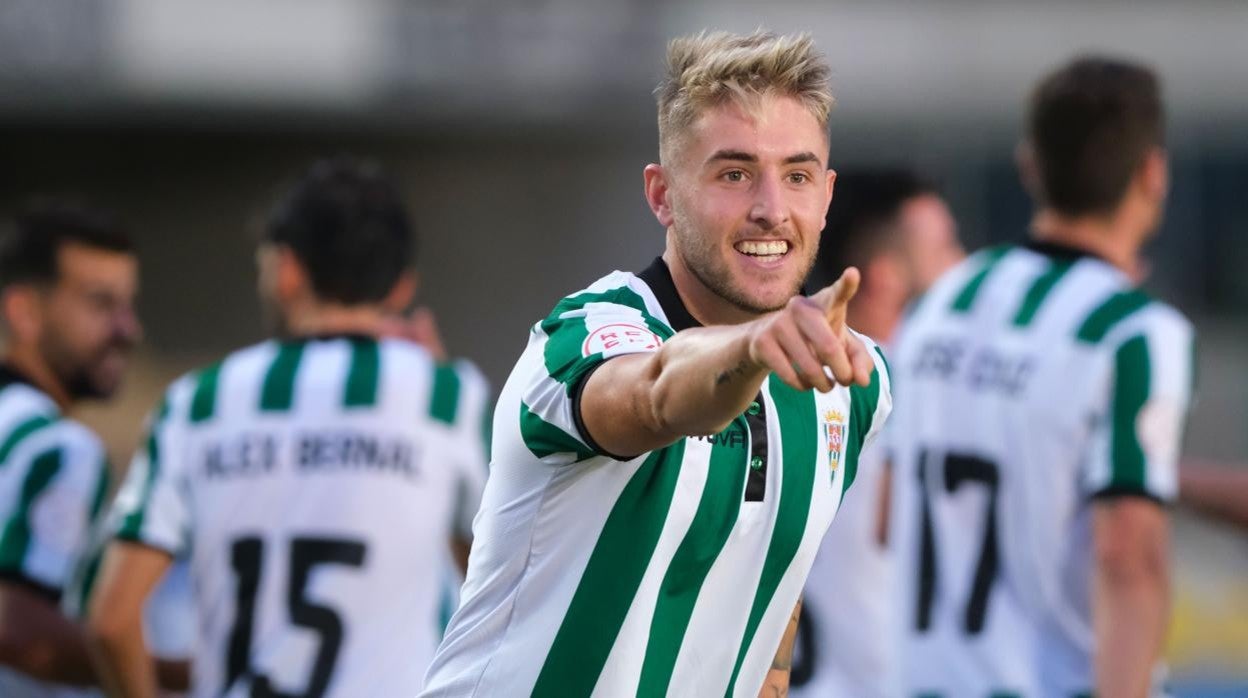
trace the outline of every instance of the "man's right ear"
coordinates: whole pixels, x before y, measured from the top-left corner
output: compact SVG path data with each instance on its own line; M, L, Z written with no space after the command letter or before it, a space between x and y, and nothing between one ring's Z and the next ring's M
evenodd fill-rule
M669 185L667 171L663 165L653 163L646 166L643 173L644 181L644 189L647 202L660 224L665 228L670 227L674 221L674 217L669 199L671 192Z

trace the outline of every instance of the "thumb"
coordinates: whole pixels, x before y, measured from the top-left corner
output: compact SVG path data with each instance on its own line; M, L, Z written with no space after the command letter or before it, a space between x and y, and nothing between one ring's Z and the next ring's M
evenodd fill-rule
M860 272L854 267L848 267L836 282L815 294L812 298L823 310L828 319L838 318L843 320L846 307L849 301L857 292L860 281Z

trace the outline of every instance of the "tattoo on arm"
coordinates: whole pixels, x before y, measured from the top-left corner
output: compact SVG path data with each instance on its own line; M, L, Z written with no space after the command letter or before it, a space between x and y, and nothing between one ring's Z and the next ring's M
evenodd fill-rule
M735 379L748 372L749 366L749 362L745 360L741 360L736 366L720 372L716 378L716 385L722 385Z

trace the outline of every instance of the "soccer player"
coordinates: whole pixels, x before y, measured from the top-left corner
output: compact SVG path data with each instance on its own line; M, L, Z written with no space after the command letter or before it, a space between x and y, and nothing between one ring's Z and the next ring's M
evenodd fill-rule
M277 204L258 254L262 294L276 309L280 338L240 350L173 383L151 419L146 447L137 455L113 509L116 538L106 554L91 604L89 626L106 689L115 696L152 696L154 686L139 626L139 605L174 555L189 555L201 631L194 658L192 695L414 696L437 643L443 560L449 538L467 539L486 471L482 430L487 400L485 381L468 363L440 364L413 342L378 337L413 294L413 233L396 189L375 167L344 161L320 162Z
M887 589L893 581L892 565L885 546L889 471L886 454L887 429L878 442L860 456L857 478L814 562L805 590L793 669L791 695L817 697L842 696L864 698L895 695L885 680L895 665L890 629L893 610ZM881 342L889 342L909 305L945 271L965 257L951 212L935 188L913 172L901 168L841 172L811 280L832 279L850 265L863 271L859 290L847 307L849 325Z
M480 512L463 597L428 676L426 696L757 695L766 678L776 692L786 688L798 599L815 552L856 472L858 452L883 423L891 404L884 360L872 343L845 327L845 305L858 286L856 269L811 297L798 293L816 254L835 175L827 166L828 68L807 36L713 34L677 39L669 47L667 76L657 90L661 163L645 167L645 196L666 234L666 251L641 273L614 272L562 300L531 330L529 343L503 390L495 415L494 460Z
M133 307L137 289L137 262L129 238L103 214L63 202L46 201L23 212L0 248L0 315L8 338L0 369L0 665L0 696L15 697L53 695L52 683L88 685L95 681L80 625L61 610L89 544L91 526L108 487L106 452L97 436L65 414L82 399L110 397L117 388L141 329Z
M1046 76L1032 93L1020 159L1024 181L1037 204L1028 244L982 250L944 276L925 296L902 330L894 364L900 390L889 442L895 468L892 534L897 542L904 696L1136 697L1150 694L1167 624L1169 591L1167 505L1177 494L1176 462L1191 389L1193 328L1180 313L1133 287L1143 245L1159 226L1167 191L1168 167L1163 141L1163 109L1158 80L1148 68L1111 58L1084 56Z

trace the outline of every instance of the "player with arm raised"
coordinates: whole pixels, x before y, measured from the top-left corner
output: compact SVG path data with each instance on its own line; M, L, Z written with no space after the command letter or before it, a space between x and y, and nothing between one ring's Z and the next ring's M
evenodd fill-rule
M904 695L1136 698L1154 694L1169 608L1169 527L1166 506L1176 495L1178 450L1191 392L1193 328L1179 312L1134 287L1142 247L1159 225L1169 184L1159 83L1148 68L1112 58L1084 57L1046 76L1033 91L1020 158L1025 184L1038 204L1028 244L982 250L940 279L903 327L894 363L901 389L890 443L895 465L892 533L898 545Z
M874 345L845 326L845 309L858 284L856 269L810 297L799 292L815 256L835 177L827 163L828 68L807 36L708 34L676 40L669 47L667 76L658 91L661 163L644 168L645 197L667 235L665 252L641 273L614 272L562 300L531 330L529 343L502 392L495 416L493 468L484 495L462 600L433 663L424 696L758 695L766 680L768 696L786 690L799 595L814 554L856 472L858 452L883 423L890 407L886 366Z
M386 338L390 315L406 306L413 292L413 233L395 187L374 166L346 161L319 162L276 205L258 254L261 294L277 308L278 338L240 350L175 382L151 418L146 446L137 455L112 511L116 539L107 551L91 603L89 627L102 676L111 695L151 697L155 688L140 631L138 608L174 555L189 555L201 635L196 643L192 696L294 695L347 697L416 694L438 639L442 567L450 538L467 538L486 470L482 429L488 393L482 376L467 363L441 364L413 342Z

